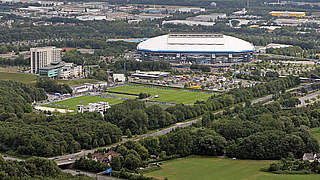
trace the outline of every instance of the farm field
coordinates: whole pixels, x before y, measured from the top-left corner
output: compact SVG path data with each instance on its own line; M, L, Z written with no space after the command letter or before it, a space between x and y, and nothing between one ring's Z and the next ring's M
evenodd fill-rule
M233 180L301 180L313 180L320 179L320 175L310 174L312 175L284 175L274 174L266 172L260 171L261 168L267 168L272 161L244 160L238 160L226 159L210 157L205 157L191 156L193 157L182 158L163 162L162 168L158 170L145 174L145 176L158 178L163 180L166 176L170 180L224 180L228 179Z
M119 99L113 98L111 97L128 98L134 98L134 96L130 96L126 95L125 96L119 95L112 95L112 97L109 93L109 96L107 94L103 94L103 96L107 96L109 97L102 97L91 95L86 95L73 98L60 101L48 104L42 105L46 107L51 107L63 109L77 110L77 105L86 105L90 103L94 103L103 101L105 102L109 102L110 105L112 105L120 103L124 101L126 99Z
M145 93L149 94L153 97L158 94L160 96L157 98L151 98L150 100L158 101L161 102L170 103L181 104L179 103L188 104L192 104L196 102L198 99L198 101L202 101L206 100L213 95L214 95L214 93L210 94L205 92L197 92L193 91L170 88L165 89L165 88L146 86L141 86L125 85L123 86L119 86L114 88L108 89L108 91L113 92L122 93L126 93L139 95L141 93Z
M0 80L11 80L20 82L28 84L35 83L36 83L37 76L32 74L17 73L1 72L0 73Z

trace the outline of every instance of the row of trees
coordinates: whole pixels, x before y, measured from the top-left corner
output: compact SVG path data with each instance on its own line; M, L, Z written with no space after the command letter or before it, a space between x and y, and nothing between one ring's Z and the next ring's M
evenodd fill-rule
M4 66L26 66L30 65L30 59L24 59L23 56L20 56L14 59L2 58L0 58L0 67L1 65Z
M14 113L19 115L20 117L23 113L27 113L32 112L32 108L30 104L34 101L38 101L46 99L47 97L42 89L39 89L32 86L21 83L10 81L0 81L0 121L4 119L5 119L4 114L10 113Z
M276 163L272 163L267 170L278 174L305 174L316 173L320 173L320 164L318 160L311 162L307 161L297 160L293 157L290 157L286 158L282 158L280 162Z
M122 134L119 128L114 125L107 122L103 121L101 115L93 113L59 116L45 116L44 114L26 113L20 118L11 113L2 113L2 119L0 121L0 134L2 138L0 140L0 151L4 152L9 151L15 151L21 154L47 157L65 154L66 153L74 153L79 151L82 149L90 149L115 143L120 141Z
M261 97L265 95L279 93L279 91L284 91L285 89L293 87L299 84L299 78L294 77L285 78L276 80L263 84L259 84L253 87L233 89L227 93L211 97L207 102L199 102L196 104L191 106L180 104L175 106L169 107L164 111L159 105L154 105L147 107L144 102L133 100L128 100L120 104L112 106L105 114L105 120L114 124L121 128L123 132L126 132L128 128L132 134L141 134L153 129L162 128L174 123L197 117L208 111L216 111L232 105L247 101L253 98Z
M37 88L41 88L45 90L46 92L51 93L55 93L68 94L66 93L72 94L73 91L72 90L70 86L66 84L60 84L55 80L49 78L43 77L37 79L36 86Z
M170 70L171 68L171 67L170 63L166 62L154 61L144 61L140 62L136 61L116 61L115 63L111 65L111 69L117 72L118 71L123 71L124 69L124 65L125 63L126 70L129 71L141 70L148 71L159 71Z
M67 179L88 180L89 178L79 176L75 177L70 174L63 173L59 167L58 167L54 161L43 158L35 157L30 158L24 161L20 161L19 163L18 161L4 160L0 155L0 179L4 180L21 179L45 179L49 178L56 179Z

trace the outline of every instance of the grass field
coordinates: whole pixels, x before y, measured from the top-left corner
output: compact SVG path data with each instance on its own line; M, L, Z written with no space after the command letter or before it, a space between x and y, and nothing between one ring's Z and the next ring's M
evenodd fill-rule
M110 97L103 97L87 95L77 97L60 101L58 102L53 103L44 105L42 106L48 107L52 107L56 108L65 109L75 110L77 109L77 105L86 105L90 103L94 103L103 101L105 102L109 102L109 105L112 105L120 103L124 101L124 99L119 99L111 98L111 95L110 93L109 95ZM123 95L112 95L112 96L126 98L134 98L134 96ZM107 96L109 94L104 94Z
M203 92L195 92L187 90L173 89L175 88L162 89L158 87L142 86L137 87L139 86L123 85L125 86L120 86L107 90L109 91L121 93L126 93L135 94L137 95L141 93L147 93L154 97L155 95L159 94L159 98L152 98L151 100L162 102L180 104L180 103L187 104L192 104L199 100L199 101L206 100L211 96L214 94L210 94Z
M309 130L311 131L310 132L318 141L320 144L320 128L313 128Z
M20 73L10 72L1 72L0 70L0 80L11 80L20 82L28 84L36 83L37 76L33 74ZM58 80L59 83L63 84L67 84L71 86L79 84L88 83L98 82L100 80L90 79L79 79L77 80Z
M260 171L261 167L262 168L268 167L272 161L243 160L235 160L218 158L210 157L190 157L186 158L178 159L163 162L162 169L145 174L146 176L153 177L160 179L164 179L166 177L170 180L301 180L316 180L320 179L320 175L281 175Z
M28 84L35 83L36 83L37 76L32 74L16 73L0 72L0 80L11 80L20 82Z

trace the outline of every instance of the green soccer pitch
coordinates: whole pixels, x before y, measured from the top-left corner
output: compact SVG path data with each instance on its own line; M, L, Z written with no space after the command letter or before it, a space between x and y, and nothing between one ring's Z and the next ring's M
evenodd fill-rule
M119 97L132 99L136 97L135 96L123 95L113 95L111 96L107 94L100 94L106 97L102 97L91 95L85 95L60 101L48 104L42 105L46 107L51 107L60 109L64 109L77 110L77 105L86 105L90 103L105 102L109 102L109 105L113 106L112 105L120 103L124 101L126 99L119 99L111 98L112 96L115 97Z
M122 86L118 86L114 88L108 89L109 92L120 93L126 93L138 95L141 93L146 93L151 95L152 97L150 100L168 103L183 104L192 104L196 102L197 101L204 101L216 93L212 92L207 92L199 90L190 90L180 89L161 87L156 86L128 85L124 85ZM156 95L160 95L156 98L155 97Z

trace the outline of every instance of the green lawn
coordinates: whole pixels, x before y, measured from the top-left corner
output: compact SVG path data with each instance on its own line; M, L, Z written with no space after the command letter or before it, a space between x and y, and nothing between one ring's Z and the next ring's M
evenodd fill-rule
M313 128L309 130L311 131L310 132L318 141L320 144L320 128Z
M163 162L162 169L145 174L146 176L153 177L160 179L164 179L166 177L170 180L294 180L298 179L307 180L315 180L320 179L320 175L281 175L260 171L261 167L262 168L268 167L272 161L243 160L235 160L218 158L210 157L189 157L185 158L177 159Z
M118 99L107 97L101 97L95 96L86 95L78 97L77 97L49 104L44 105L42 106L51 107L62 109L66 109L75 110L77 109L77 105L86 105L90 103L94 103L103 101L105 102L109 102L110 105L112 105L120 103L124 101L123 99ZM127 96L129 95L124 96L120 95L112 95L112 96L128 98L135 98L132 96ZM111 94L108 95L111 96ZM105 95L107 95L106 93Z
M155 95L159 94L159 98L152 98L151 100L162 102L181 104L179 103L188 104L192 104L199 100L199 101L206 100L215 93L209 94L203 91L199 91L195 92L188 90L184 90L176 89L172 88L164 89L163 88L154 86L155 87L142 86L136 87L138 86L123 85L125 86L120 86L107 90L109 91L121 93L127 93L139 95L137 94L142 93L147 93L154 97Z
M11 80L20 82L28 84L35 83L36 83L37 76L32 74L18 73L1 72L0 73L0 80Z

